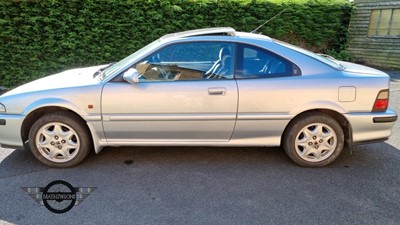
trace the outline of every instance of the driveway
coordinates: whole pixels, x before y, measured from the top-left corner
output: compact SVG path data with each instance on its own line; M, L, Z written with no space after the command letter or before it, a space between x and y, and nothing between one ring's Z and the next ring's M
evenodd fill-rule
M0 224L108 224L213 224L393 224L400 224L400 125L397 121L392 137L386 142L353 147L352 155L347 150L330 166L317 169L301 168L292 163L280 148L217 148L195 147L158 147L106 148L100 154L91 156L82 164L72 169L52 169L39 164L28 151L0 148ZM38 204L19 187L43 187L52 181L59 179L67 181L76 187L98 187L95 191L80 204L65 214L54 214ZM400 113L400 73L391 73L391 107Z

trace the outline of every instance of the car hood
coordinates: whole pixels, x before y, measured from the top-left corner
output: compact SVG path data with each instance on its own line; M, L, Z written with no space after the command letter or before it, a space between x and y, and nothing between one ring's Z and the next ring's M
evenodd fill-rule
M370 75L388 75L384 72L370 67L357 64L348 62L340 61L340 64L344 66L345 67L344 71L354 73Z
M30 92L64 88L85 86L87 85L96 84L100 82L100 80L96 78L93 78L93 75L97 70L108 65L98 65L100 66L95 66L83 68L80 68L68 70L36 80L20 86L3 94L2 97L5 96L20 94Z

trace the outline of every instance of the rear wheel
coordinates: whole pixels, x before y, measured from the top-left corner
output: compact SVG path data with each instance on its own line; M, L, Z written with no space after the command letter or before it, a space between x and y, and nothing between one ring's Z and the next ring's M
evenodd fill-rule
M288 156L296 163L301 166L310 167L320 167L328 165L336 159L342 151L344 143L344 134L341 127L337 121L325 114L317 112L302 115L291 122L283 138L283 146Z
M80 163L88 154L91 151L92 147L91 139L87 127L83 125L80 118L74 114L69 112L56 112L58 113L47 114L43 116L32 125L29 134L29 146L34 156L41 162L52 167L71 167Z

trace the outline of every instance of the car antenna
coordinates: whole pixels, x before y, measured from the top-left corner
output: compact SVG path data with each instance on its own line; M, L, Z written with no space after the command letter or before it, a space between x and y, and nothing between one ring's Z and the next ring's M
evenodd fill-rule
M249 33L254 33L259 29L265 25L276 17L283 13L283 12L287 10L286 8L284 9L280 12L265 22L261 25L259 26L254 30Z

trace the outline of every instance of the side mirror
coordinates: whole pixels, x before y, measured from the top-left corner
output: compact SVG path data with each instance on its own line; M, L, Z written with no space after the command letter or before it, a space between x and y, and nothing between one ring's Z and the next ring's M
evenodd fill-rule
M140 75L138 71L136 69L132 68L128 69L123 75L123 79L128 82L132 84L136 84L139 83L139 75Z

